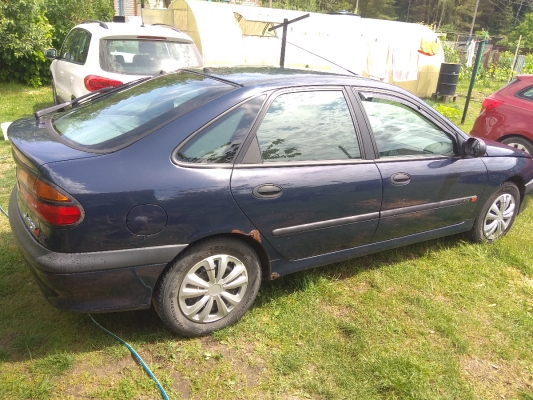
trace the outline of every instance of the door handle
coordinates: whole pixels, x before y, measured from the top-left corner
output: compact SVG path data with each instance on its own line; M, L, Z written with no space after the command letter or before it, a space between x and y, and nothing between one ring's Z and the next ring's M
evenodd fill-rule
M255 197L265 199L263 198L268 198L268 199L280 197L283 191L283 190L280 186L273 184L263 184L254 188L253 192L252 192Z
M392 184L397 186L406 185L411 182L411 177L410 175L406 173L400 172L401 173L397 173L393 174L390 178L390 181Z

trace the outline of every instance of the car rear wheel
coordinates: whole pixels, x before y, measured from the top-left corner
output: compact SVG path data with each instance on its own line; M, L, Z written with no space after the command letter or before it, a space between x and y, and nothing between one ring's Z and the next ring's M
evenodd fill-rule
M513 136L502 140L502 143L533 155L533 143L526 139L521 137Z
M154 293L154 305L159 316L170 329L184 336L192 337L205 335L233 324L242 317L252 304L259 290L261 278L260 262L256 254L247 244L232 239L215 239L202 242L189 249L185 254L177 259L163 275Z
M506 182L500 186L496 192L490 197L483 207L479 215L476 219L473 227L471 231L471 236L474 242L486 242L490 243L505 235L511 227L515 219L519 209L520 199L520 194L518 188L512 182Z

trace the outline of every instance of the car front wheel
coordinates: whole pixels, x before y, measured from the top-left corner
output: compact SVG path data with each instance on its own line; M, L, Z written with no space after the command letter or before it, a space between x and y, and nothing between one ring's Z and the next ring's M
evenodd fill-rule
M205 335L233 324L242 317L252 304L259 290L261 278L260 262L253 249L244 243L229 239L215 239L202 242L188 249L185 254L177 259L162 276L154 294L154 305L159 316L168 327L181 335L191 337Z
M528 153L533 155L533 143L532 143L528 140L524 138L513 136L502 140L502 144L503 143L509 146Z
M474 242L486 242L490 243L505 235L511 227L515 219L519 209L520 201L520 194L516 185L510 182L504 182L488 200L482 209L479 215L476 219L473 227L471 231L471 236Z

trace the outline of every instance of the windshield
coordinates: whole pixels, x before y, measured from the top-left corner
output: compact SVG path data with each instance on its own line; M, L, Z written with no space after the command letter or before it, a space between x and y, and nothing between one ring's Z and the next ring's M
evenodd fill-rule
M110 150L130 143L144 136L154 129L229 91L233 90L234 86L208 77L187 72L181 72L154 78L148 81L66 112L55 116L52 121L53 127L62 137L75 144L90 150Z
M102 39L100 42L100 66L104 71L123 74L138 75L155 75L163 71L168 72L175 71L179 69L199 67L204 65L202 59L194 43L184 43L156 40L134 40L112 39Z

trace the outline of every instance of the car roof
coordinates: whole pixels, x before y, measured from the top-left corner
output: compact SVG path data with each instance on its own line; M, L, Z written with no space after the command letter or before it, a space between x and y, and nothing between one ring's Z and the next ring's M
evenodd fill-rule
M357 75L350 75L304 69L296 69L273 67L253 67L247 66L245 67L206 68L197 71L210 76L228 81L239 86L256 86L258 85L276 87L290 87L315 85L348 85L369 87L392 90L396 92L405 94L412 97L409 92L399 87Z
M515 76L518 80L525 81L525 80L529 81L533 81L533 74L519 74Z
M138 21L125 23L113 22L87 21L75 26L75 28L81 28L86 30L98 37L117 36L121 37L132 36L132 37L145 36L164 37L170 39L180 39L192 43L192 39L186 34L171 26L167 25L156 25L140 24Z

